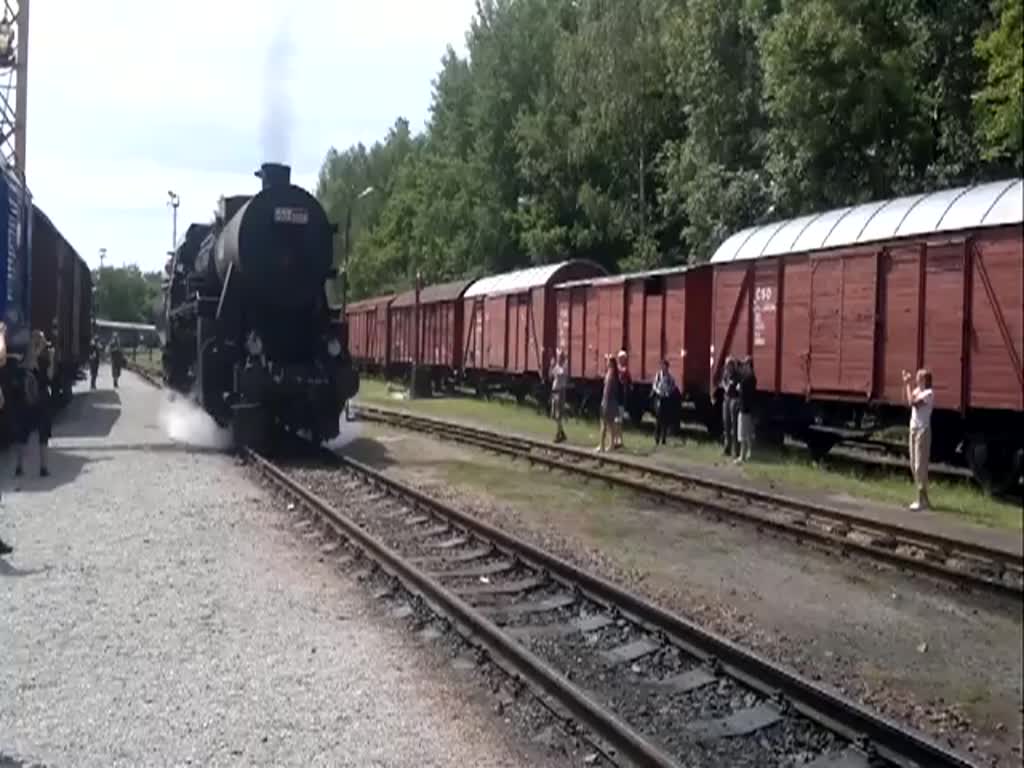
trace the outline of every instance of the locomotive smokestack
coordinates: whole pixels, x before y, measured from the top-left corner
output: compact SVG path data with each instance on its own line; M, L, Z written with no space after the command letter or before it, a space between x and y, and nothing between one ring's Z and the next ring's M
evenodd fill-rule
M262 189L265 190L272 187L285 186L290 184L290 166L279 163L263 163L259 171L254 174L262 180Z

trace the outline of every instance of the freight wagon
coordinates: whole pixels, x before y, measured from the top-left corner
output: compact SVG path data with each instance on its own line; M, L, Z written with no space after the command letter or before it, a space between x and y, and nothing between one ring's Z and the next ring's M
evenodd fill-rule
M3 263L0 269L0 314L6 326L7 365L0 369L0 387L9 392L12 371L27 350L32 330L43 330L54 347L56 370L53 385L54 402L59 406L70 399L73 385L86 358L92 331L92 278L88 267L75 250L60 233L46 214L32 203L31 193L12 172L5 170L0 175L0 236ZM0 409L0 435L9 436L10 409Z
M752 356L763 398L761 428L804 438L815 455L823 455L840 439L908 421L901 371L926 367L934 373L933 460L965 459L982 485L992 488L1015 483L1020 474L1024 445L1024 256L1022 250L1022 180L1016 179L854 206L743 230L728 238L712 256L711 381L718 383L726 356Z
M370 373L384 373L387 366L390 343L388 308L396 295L390 294L362 300L349 304L345 310L349 348L353 361L358 371Z
M530 391L543 397L545 381L556 349L556 313L554 286L560 283L607 274L601 266L587 260L571 260L478 279L463 294L463 332L459 340L465 379L480 391L493 387L508 389L522 400Z
M474 281L464 279L421 288L418 299L419 311L417 316L417 297L415 288L398 295L390 303L388 310L390 328L387 364L388 376L407 377L414 365L418 365L417 388L423 391L428 383L436 389L452 384L462 368L462 347L458 341L463 338L464 294Z
M650 403L650 387L662 361L666 360L685 400L693 404L700 420L712 429L716 427L712 410L709 383L709 327L711 270L707 265L689 268L674 268L564 282L554 287L557 310L557 347L565 351L573 385L573 396L584 410L593 410L599 402L606 357L626 349L634 388L626 408L634 422L639 422Z
M31 238L31 328L45 331L55 350L56 366L52 385L54 398L59 404L70 401L73 386L86 360L92 335L92 276L87 264L56 228L47 215L34 205Z

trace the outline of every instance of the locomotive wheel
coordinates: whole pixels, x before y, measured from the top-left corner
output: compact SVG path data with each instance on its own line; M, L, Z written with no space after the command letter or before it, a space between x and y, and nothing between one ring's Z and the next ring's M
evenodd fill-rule
M996 495L1007 493L1015 489L1019 482L1024 464L1024 448L1017 447L976 434L969 437L966 442L965 452L968 465L976 481L986 493Z
M231 431L234 448L239 451L249 448L258 453L265 454L273 445L272 424L264 408L254 404L239 404L232 407Z

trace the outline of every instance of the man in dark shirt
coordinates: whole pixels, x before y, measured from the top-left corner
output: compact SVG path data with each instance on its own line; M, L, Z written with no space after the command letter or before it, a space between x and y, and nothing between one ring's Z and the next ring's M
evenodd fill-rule
M724 364L721 385L724 394L723 405L723 431L724 455L731 457L739 457L739 448L737 440L739 405L740 383L740 374L736 361L729 355Z
M32 432L37 432L40 455L40 476L48 476L47 459L47 447L51 432L51 382L53 375L53 354L42 331L37 330L32 333L29 350L17 373L15 383L17 434L15 475L23 475L23 460L24 448Z
M115 389L118 388L118 383L121 372L124 365L125 359L118 334L115 333L110 344L110 351L111 369L112 377Z

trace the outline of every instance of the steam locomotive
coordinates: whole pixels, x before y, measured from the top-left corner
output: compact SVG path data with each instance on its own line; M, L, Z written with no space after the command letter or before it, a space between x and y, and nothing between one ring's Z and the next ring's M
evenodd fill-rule
M169 387L194 398L222 427L231 427L235 447L268 450L282 431L308 434L317 444L337 436L344 404L358 392L358 379L346 345L344 322L327 306L326 281L337 275L333 265L333 235L337 231L316 199L305 190L291 183L289 166L266 162L255 175L262 180L262 190L254 196L223 197L212 224L191 224L169 262L164 287L164 312L158 327L163 343L163 377Z

